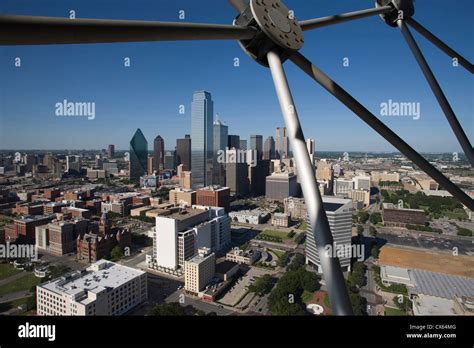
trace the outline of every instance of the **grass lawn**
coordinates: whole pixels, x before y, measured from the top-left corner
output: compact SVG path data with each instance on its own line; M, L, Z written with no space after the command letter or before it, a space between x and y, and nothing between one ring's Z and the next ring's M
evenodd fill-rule
M299 226L298 229L302 231L306 231L307 227L307 223L306 221L302 221Z
M9 277L20 272L22 271L20 270L18 270L13 267L14 266L8 263L1 263L0 266L0 279L4 279Z
M273 230L265 230L259 235L264 235L272 237L280 238L284 240L289 239L288 236L288 232L285 232Z
M281 258L285 253L285 252L277 250L271 249L269 251L275 254L278 258L278 259L282 259Z
M467 219L468 217L468 216L464 210L465 209L459 208L457 208L451 211L447 210L443 210L442 213L445 216L449 218L454 220L463 219Z
M27 275L15 281L5 284L2 286L0 286L0 296L7 294L25 290L29 290L32 286L36 286L40 283L41 279L36 277L33 273L28 273Z
M406 312L405 312L401 310L388 307L384 307L385 315L388 316L405 316L407 315Z
M302 301L306 304L307 304L314 298L314 294L315 293L304 290L303 294L301 296Z

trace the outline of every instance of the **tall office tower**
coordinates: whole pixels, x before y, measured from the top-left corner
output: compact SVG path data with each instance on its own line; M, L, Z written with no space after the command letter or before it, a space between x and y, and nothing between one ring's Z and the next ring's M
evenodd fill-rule
M266 183L266 179L270 174L270 160L261 160L257 161L255 166L248 165L248 170L249 190L252 195L256 196L260 196L265 195Z
M48 170L52 170L53 168L54 158L52 154L52 153L49 152L44 154L42 162L48 169Z
M130 154L129 171L130 179L139 180L141 176L145 175L147 171L148 144L146 139L141 130L138 128L130 142Z
M174 170L175 168L175 155L174 151L166 151L164 157L164 164L163 169L168 170Z
M154 170L158 173L159 173L159 171L164 169L164 142L163 138L159 135L154 139L154 150L153 154L154 158L153 162L154 166Z
M28 154L27 153L24 157L24 162L26 165L27 172L28 171L30 171L34 168L32 167L38 163L36 155Z
M214 150L217 154L217 151L222 150L224 151L228 145L228 126L224 124L219 120L215 120L217 121L214 121Z
M242 150L247 150L247 140L242 140L242 138L239 142L239 148Z
M226 163L226 186L229 187L231 194L239 196L246 196L249 192L248 164L244 163ZM228 150L231 151L237 151L235 150Z
M77 172L77 173L81 171L81 158L80 156L72 155L68 155L70 156L66 156L66 172L69 173L73 172Z
M289 141L285 127L278 127L276 130L276 154L279 159L287 158L289 155Z
M109 144L111 145L108 145L108 149L107 154L108 158L111 159L115 157L115 146L113 144Z
M273 137L271 136L269 136L265 141L263 151L263 159L266 160L270 160L275 159L275 142Z
M341 247L341 250L347 250L351 246L352 226L352 199L344 199L327 196L322 197L324 207L328 220L331 232L333 237L335 248ZM322 273L322 269L320 263L319 255L316 244L309 221L308 220L307 227L306 252L306 263L316 266L319 273ZM351 255L349 254L339 258L342 270L345 272L350 270Z
M219 185L225 185L225 160L219 163L219 159L225 159L225 153L228 143L228 126L224 125L219 119L214 122L214 150L216 162L215 162L213 183Z
M154 171L154 156L152 155L148 155L147 160L147 173L148 175L152 175Z
M250 149L252 150L256 150L257 154L257 160L258 160L262 159L263 145L263 139L262 135L251 135L250 138Z
M177 165L183 164L183 171L190 171L191 169L191 139L190 135L185 135L185 139L177 139L176 146L176 159Z
M313 166L314 168L315 162L314 158L315 148L315 140L313 139L308 138L306 141L306 145L308 150L309 156L310 154L310 159Z
M193 186L195 188L203 187L212 184L212 170L214 153L213 138L213 102L210 93L205 91L198 91L193 94L192 111L192 140L191 147L192 151L191 162Z
M240 148L240 136L238 135L228 135L228 148L231 149L233 148L238 149Z

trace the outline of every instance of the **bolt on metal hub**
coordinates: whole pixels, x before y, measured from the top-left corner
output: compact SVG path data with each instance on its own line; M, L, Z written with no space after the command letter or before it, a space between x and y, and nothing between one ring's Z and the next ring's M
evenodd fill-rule
M303 31L292 13L284 3L280 0L250 0L250 6L239 15L234 22L234 24L244 26L254 26L260 31L253 39L240 41L240 45L249 56L264 66L268 67L267 54L269 51L277 49L283 62L295 52L302 48L304 41Z
M304 41L302 29L291 14L290 10L279 0L251 0L250 4L253 15L260 28L273 42L284 49L299 50L303 45Z

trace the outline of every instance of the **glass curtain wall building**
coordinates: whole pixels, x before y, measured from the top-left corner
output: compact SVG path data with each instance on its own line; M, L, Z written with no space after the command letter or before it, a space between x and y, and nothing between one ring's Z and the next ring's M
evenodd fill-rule
M191 136L192 140L191 145L192 158L191 162L192 172L192 184L193 188L197 188L207 186L212 184L214 151L213 140L213 102L210 93L205 91L198 91L193 94L192 111L192 131Z
M141 130L138 128L130 142L130 161L129 163L130 179L139 180L141 176L145 175L147 171L148 144L146 139Z

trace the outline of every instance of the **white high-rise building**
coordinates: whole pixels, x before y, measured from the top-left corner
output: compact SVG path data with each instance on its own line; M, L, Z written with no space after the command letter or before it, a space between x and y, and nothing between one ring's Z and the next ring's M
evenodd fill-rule
M172 271L183 268L185 261L194 256L199 248L207 247L213 251L223 250L230 245L230 219L226 213L224 208L214 207L193 206L192 208L181 209L167 216L156 216L156 227L153 233L153 254L146 259L149 267Z
M145 272L105 260L100 260L85 269L67 274L57 279L37 285L37 315L44 316L72 315L77 316L110 315L122 315L147 300L147 276Z
M333 249L337 251L339 246L343 250L349 250L351 246L352 228L352 200L328 196L322 196L323 204L328 220L335 246ZM316 244L309 221L308 220L307 227L306 254L306 263L309 263L313 265L317 268L319 273L322 273L319 255ZM351 255L346 254L339 258L342 270L346 272L350 270Z

